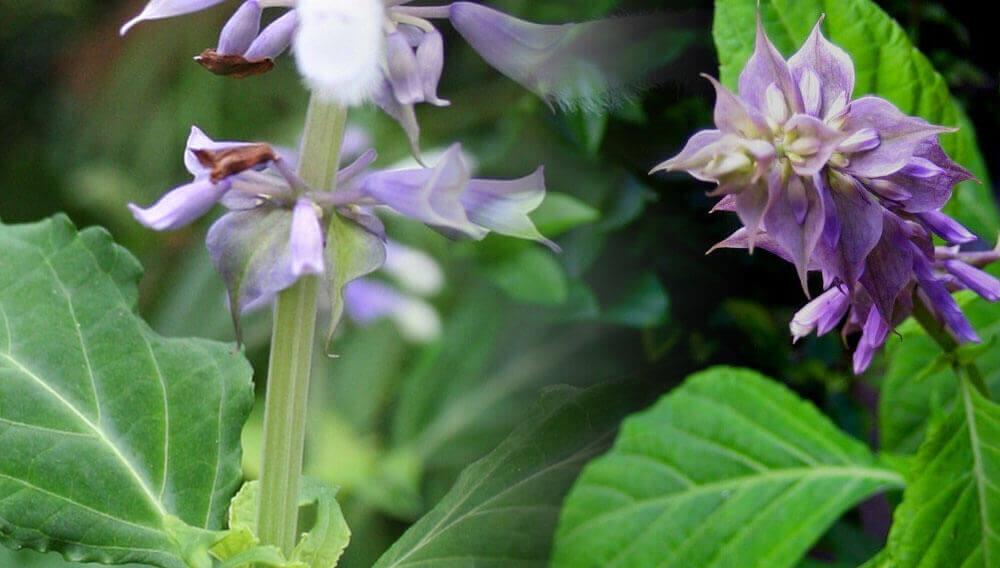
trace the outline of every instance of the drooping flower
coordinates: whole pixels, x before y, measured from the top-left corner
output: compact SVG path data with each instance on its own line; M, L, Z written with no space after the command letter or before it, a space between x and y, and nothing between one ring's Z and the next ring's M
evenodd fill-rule
M809 332L826 333L846 317L845 334L861 331L861 340L855 352L855 372L864 370L890 330L911 313L913 300L922 301L961 342L978 340L948 290L966 286L991 300L989 276L956 258L941 262L932 243L932 233L955 245L976 239L969 231L941 211L956 184L973 176L950 159L942 149L937 136L953 130L905 114L885 99L867 95L852 101L855 71L849 55L823 37L820 20L800 50L786 61L769 40L758 18L755 50L740 75L738 95L709 77L718 95L714 115L717 128L696 133L680 153L652 170L684 171L701 180L718 184L712 195L723 197L715 209L735 212L744 226L716 247L769 250L792 263L808 296L807 272L822 272L825 291L798 313L790 326L796 339Z
M177 229L195 220L219 202L229 210L209 230L206 241L216 267L226 281L236 324L240 312L266 302L306 274L322 274L334 269L326 248L328 218L337 214L371 239L367 273L380 267L385 259L385 230L372 208L385 207L428 224L444 233L482 239L490 231L553 244L537 232L527 215L541 203L545 190L540 171L519 180L484 180L471 178L458 145L451 146L435 167L385 171L368 169L376 154L370 149L338 173L339 191L308 187L288 166L295 158L264 144L214 141L193 126L183 158L195 181L173 189L149 208L128 205L138 222L157 230ZM398 273L413 256L399 251L389 269Z

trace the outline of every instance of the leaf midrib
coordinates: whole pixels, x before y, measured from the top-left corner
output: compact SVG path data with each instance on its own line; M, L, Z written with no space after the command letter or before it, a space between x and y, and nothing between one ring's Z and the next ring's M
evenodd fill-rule
M574 534L594 524L619 516L633 513L635 510L662 505L675 500L681 501L707 494L742 488L777 481L799 481L827 477L831 478L846 477L885 482L890 487L903 487L905 482L902 476L890 470L852 466L823 466L819 467L800 467L781 470L762 472L758 474L741 476L697 486L693 488L652 499L639 501L593 517L569 531L563 538L568 540Z
M979 511L981 527L981 542L983 554L984 566L991 566L988 542L990 534L992 533L987 516L985 485L988 481L983 470L982 459L979 436L972 397L968 380L962 379L962 389L963 402L966 412L970 444L973 456L973 469L976 482L977 495L979 504Z
M19 362L9 353L0 353L0 357L11 363L16 369L36 383L70 411L84 426L95 434L98 440L108 448L125 468L129 475L134 478L149 503L161 517L167 517L167 511L134 466L103 430L95 424L74 405L40 377Z

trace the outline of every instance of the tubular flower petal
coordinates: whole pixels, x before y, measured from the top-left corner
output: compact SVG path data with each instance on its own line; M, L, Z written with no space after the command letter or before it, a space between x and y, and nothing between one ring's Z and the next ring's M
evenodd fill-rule
M230 183L227 179L219 183L214 183L207 179L202 179L191 183L183 185L167 193L156 203L147 209L143 209L133 204L128 205L136 220L148 227L158 231L178 229L189 224L203 215L215 205L230 188Z
M142 21L167 18L197 12L223 2L225 0L151 0L144 8L141 13L121 27L120 34L124 35L133 27Z
M323 235L320 219L316 211L316 207L309 199L300 198L294 206L290 232L291 259L292 265L291 271L296 277L308 274L322 274L324 270L323 252L324 248Z
M220 34L217 52L226 55L243 54L250 46L260 32L260 22L262 10L257 0L248 0L242 4L225 25Z
M998 258L996 253L943 252L932 245L932 232L954 245L974 241L975 236L941 211L957 183L973 177L944 154L937 137L951 130L905 114L888 101L871 95L851 101L856 76L849 54L823 37L820 20L800 50L786 61L768 39L758 18L755 50L739 77L738 95L710 78L717 95L714 117L717 129L695 133L680 153L652 170L685 171L699 180L714 182L718 187L709 194L723 198L713 210L736 212L744 227L714 248L763 248L792 263L808 296L807 272L822 272L825 291L796 314L790 326L795 340L814 331L822 335L843 320L843 334L861 333L853 358L856 373L865 370L891 330L911 313L914 297L925 304L960 342L979 340L948 290L970 289L990 301L1000 300L1000 282L977 268Z
M345 309L349 317L364 326L384 318L390 318L396 323L404 337L411 341L423 343L436 339L441 334L441 322L437 312L427 302L400 292L378 281L367 279L359 279L351 282L345 289Z
M394 95L401 104L413 104L421 101L424 94L422 80L419 72L416 54L403 34L397 31L388 35L386 42L386 53L388 64L388 74Z
M242 56L249 61L256 61L266 59L273 59L288 49L298 25L297 14L293 9L268 25L251 43Z

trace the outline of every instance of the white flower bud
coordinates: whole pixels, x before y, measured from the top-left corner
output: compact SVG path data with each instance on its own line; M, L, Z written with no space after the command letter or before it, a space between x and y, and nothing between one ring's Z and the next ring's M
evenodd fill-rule
M382 79L381 64L384 57L384 11L381 0L296 0L299 23L295 44L295 55L299 70L309 88L322 99L347 106L360 104L368 99L380 85Z

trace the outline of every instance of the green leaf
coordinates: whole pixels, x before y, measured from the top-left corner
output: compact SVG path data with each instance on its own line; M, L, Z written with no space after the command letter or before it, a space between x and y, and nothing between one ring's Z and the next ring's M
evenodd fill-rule
M301 477L299 508L316 505L315 520L309 530L302 534L293 552L291 560L286 560L279 550L270 546L260 546L256 536L259 495L259 481L248 481L233 499L229 511L229 532L212 548L212 553L225 562L223 566L239 568L262 562L280 568L334 568L350 542L351 533L336 497L339 488L309 477Z
M816 408L781 385L747 369L716 368L691 376L681 387L663 397L655 406L626 420L612 451L588 464L566 500L557 533L553 565L558 568L600 566L756 566L774 568L793 565L845 510L876 491L903 486L902 477L878 463L865 446L836 429Z
M5 253L0 277L0 469L0 542L12 546L59 551L75 561L137 562L172 568L187 566L184 550L206 531L221 527L228 501L241 479L239 434L253 401L251 368L240 353L223 344L194 339L168 339L155 334L135 313L140 265L126 250L114 244L106 230L93 228L78 232L66 217L60 216L31 225L0 225L0 247Z
M888 549L884 549L877 554L862 565L860 568L890 568L893 566Z
M514 300L525 302L552 305L564 303L568 299L569 286L565 272L551 252L535 246L531 246L486 267L486 273L490 280Z
M567 194L555 192L547 192L544 201L530 216L539 232L550 237L554 237L578 226L595 221L600 217L599 211L575 197Z
M616 386L602 386L580 391L570 387L554 387L546 390L530 416L495 450L463 471L453 488L436 507L414 525L376 563L376 568L419 566L426 568L464 566L543 566L547 561L560 503L582 465L607 447L622 413L627 412L629 397Z
M310 530L303 534L294 551L293 560L304 563L310 568L334 568L350 542L351 533L336 497L337 488L311 478L304 478L301 491L302 499L299 506L315 504L317 509L315 522Z
M669 297L667 291L655 274L647 273L642 275L633 283L618 303L607 310L602 316L603 320L624 325L638 327L653 327L664 324L669 317Z
M888 362L879 400L879 430L883 451L908 454L916 452L926 433L928 421L936 414L950 412L958 399L958 383L950 365L938 363L943 352L917 325L905 325L900 327L901 338L890 336L886 358ZM1000 305L976 298L972 299L967 292L957 297L967 317L985 343L1000 335ZM983 372L985 380L993 392L1000 392L1000 349L993 348L985 351L977 361Z
M959 385L959 403L946 415L939 415L930 428L925 442L921 445L901 504L896 511L888 545L893 568L932 566L993 567L1000 562L1000 490L995 482L1000 476L1000 407L981 396L964 378Z
M825 31L829 39L847 51L853 58L856 70L855 97L873 93L892 102L907 114L920 116L933 123L961 128L960 132L941 136L942 146L952 158L973 172L984 183L966 182L961 183L946 210L983 238L993 238L1000 227L1000 219L989 182L989 176L971 124L949 92L946 82L923 54L918 51L901 27L874 3L869 0L760 0L760 11L765 30L778 48L787 56L798 49L822 14L826 14ZM721 65L721 82L734 89L738 75L753 51L755 30L754 23L757 0L717 0L713 31Z
M381 226L381 222L372 215L356 210L343 210L341 214L350 215L351 219L334 214L329 221L325 251L327 290L332 310L331 321L327 339L328 348L343 312L343 287L351 281L366 275L376 270L385 262L385 249L379 236L377 226Z

